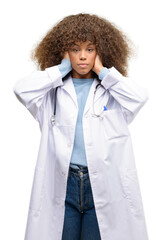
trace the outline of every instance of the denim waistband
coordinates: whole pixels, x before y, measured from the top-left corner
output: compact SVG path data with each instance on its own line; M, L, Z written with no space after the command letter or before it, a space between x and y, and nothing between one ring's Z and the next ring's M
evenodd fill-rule
M86 166L79 166L80 169L74 168L70 166L69 167L69 172L72 172L78 174L80 172L84 173L82 174L88 173L88 167Z

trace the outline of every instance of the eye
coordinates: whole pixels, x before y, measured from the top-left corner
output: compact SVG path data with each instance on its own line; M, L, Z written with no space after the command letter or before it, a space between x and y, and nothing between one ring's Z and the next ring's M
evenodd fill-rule
M95 50L93 48L89 48L88 51L91 52Z
M78 52L80 50L76 48L73 48L72 51L74 52Z

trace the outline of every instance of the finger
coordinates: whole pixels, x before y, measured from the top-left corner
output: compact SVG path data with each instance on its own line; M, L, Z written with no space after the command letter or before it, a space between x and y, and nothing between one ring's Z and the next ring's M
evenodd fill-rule
M71 60L70 59L68 52L65 52L64 54L64 58L67 59Z

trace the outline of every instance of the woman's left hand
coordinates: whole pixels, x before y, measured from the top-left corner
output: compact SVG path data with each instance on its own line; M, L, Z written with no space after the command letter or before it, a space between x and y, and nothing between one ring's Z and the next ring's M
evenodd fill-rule
M100 58L98 54L97 54L95 59L94 66L92 70L93 70L98 76L100 72L103 67L104 67Z

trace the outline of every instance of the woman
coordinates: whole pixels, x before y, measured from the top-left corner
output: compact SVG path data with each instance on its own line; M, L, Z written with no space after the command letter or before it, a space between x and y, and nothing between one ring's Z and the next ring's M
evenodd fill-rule
M147 235L142 203L132 146L131 138L128 127L147 100L148 96L146 90L127 78L127 62L131 52L128 40L120 30L108 21L95 15L85 14L79 14L66 17L52 28L42 40L34 51L33 58L37 62L40 69L24 79L19 80L15 85L14 91L19 100L24 104L38 122L42 134L33 183L25 240L76 240L80 239L85 240L147 240Z

